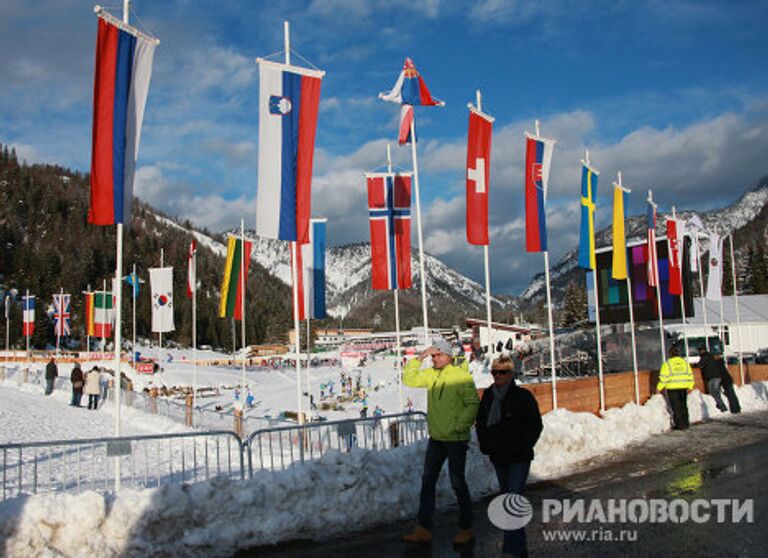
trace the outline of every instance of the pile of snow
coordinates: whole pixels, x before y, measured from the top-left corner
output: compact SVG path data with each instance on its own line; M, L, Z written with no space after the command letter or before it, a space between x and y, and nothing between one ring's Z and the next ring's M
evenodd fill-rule
M425 441L416 445L383 452L355 449L350 453L329 452L318 460L283 472L259 472L247 483L218 479L191 485L170 485L156 489L123 491L116 495L87 492L78 495L50 494L15 499L0 504L0 542L8 555L17 556L45 553L85 556L145 555L149 554L230 555L237 549L300 538L324 538L351 530L365 529L416 515ZM590 414L557 410L544 416L544 429L532 470L532 480L550 478L576 470L580 462L644 439L671 427L663 397L656 395L643 407L632 404L606 412L602 419ZM467 479L474 498L498 490L492 467L472 443L468 456ZM736 388L744 411L768 410L768 382ZM705 416L722 417L711 399L695 392L688 397L692 421ZM454 500L447 474L443 474L438 489L438 508L444 508Z

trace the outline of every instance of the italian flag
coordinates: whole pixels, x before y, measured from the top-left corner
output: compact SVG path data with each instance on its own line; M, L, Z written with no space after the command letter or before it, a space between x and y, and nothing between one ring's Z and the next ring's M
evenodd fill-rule
M113 294L109 291L96 291L93 295L93 331L92 336L106 338L111 336L112 324Z

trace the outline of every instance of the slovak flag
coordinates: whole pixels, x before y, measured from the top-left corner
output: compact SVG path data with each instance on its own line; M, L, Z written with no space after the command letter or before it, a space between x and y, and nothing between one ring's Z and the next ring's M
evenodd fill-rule
M467 239L470 244L477 245L489 245L488 220L488 209L490 166L492 131L494 119L470 107L467 153L466 190L467 205L466 210L466 223Z
M311 219L310 226L310 243L297 245L296 254L297 264L293 259L293 250L292 254L292 264L297 265L298 275L298 283L297 287L299 307L299 320L310 319L324 319L326 315L325 289L326 229L327 219Z
M322 77L324 72L279 64L259 59L260 88L259 93L259 137L256 230L257 235L269 238L307 243L309 239L309 224L311 209L311 188L314 147Z
M410 229L411 223L411 173L367 173L367 182L371 239L372 285L374 290L408 289L412 286L411 267Z
M402 105L401 110L398 140L399 145L409 144L414 140L411 133L412 129L412 125L414 118L414 110L412 105Z
M151 76L154 50L159 41L147 36L120 22L105 12L100 12L98 23L94 92L92 143L90 210L88 216L88 222L97 225L110 225L130 221L134 175L146 100Z
M528 252L542 252L547 251L547 240L545 206L551 160L555 141L531 135L526 133L526 158L525 191L526 221L526 248Z
M648 255L647 264L647 282L649 287L657 287L658 267L658 260L656 246L656 237L655 233L656 225L656 206L652 200L651 193L649 192L647 211L647 251Z
M71 328L70 327L70 304L71 294L53 294L54 317L54 331L56 335L61 337L70 335Z
M379 93L379 97L383 100L399 104L403 104L415 106L445 106L444 102L432 97L423 79L415 67L411 58L406 58L404 64L403 69L391 91Z
M26 296L26 295L22 297L23 323L22 334L25 336L30 336L34 334L35 312L35 295Z

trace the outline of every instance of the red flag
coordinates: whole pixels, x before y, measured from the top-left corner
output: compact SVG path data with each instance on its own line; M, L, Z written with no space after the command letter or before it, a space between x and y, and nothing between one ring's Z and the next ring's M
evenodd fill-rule
M493 119L475 110L470 110L467 155L466 194L467 199L466 220L467 239L470 244L479 245L489 245L488 222L488 200L491 146Z
M655 204L653 204L652 199L649 192L647 208L647 262L647 281L649 287L657 287L658 266L655 231L657 214Z
M194 238L191 242L188 254L188 271L187 294L188 299L192 297L196 290L196 277L195 272L194 259L196 252L196 241Z
M682 294L682 284L680 260L679 247L677 236L677 222L673 219L667 219L666 224L667 229L669 282L669 293L678 296Z
M403 145L412 142L411 134L411 130L414 117L414 110L412 105L403 105L402 104L398 137L398 144Z

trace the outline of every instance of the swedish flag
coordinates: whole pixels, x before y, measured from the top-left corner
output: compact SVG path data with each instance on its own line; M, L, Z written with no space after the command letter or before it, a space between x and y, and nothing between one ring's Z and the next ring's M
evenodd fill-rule
M596 199L598 176L598 172L583 164L582 169L581 212L581 218L580 241L578 255L578 263L581 268L594 270L596 266L595 257L594 216Z

